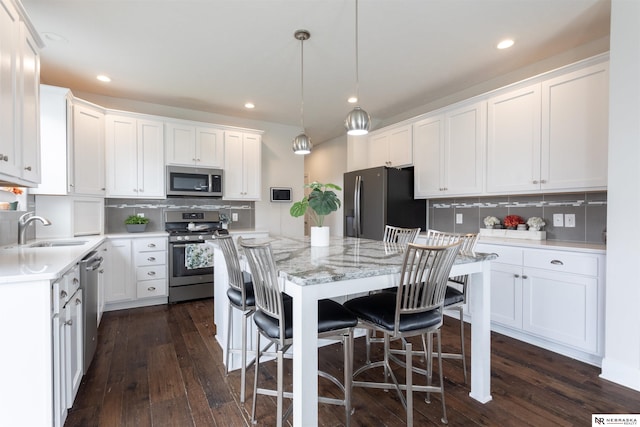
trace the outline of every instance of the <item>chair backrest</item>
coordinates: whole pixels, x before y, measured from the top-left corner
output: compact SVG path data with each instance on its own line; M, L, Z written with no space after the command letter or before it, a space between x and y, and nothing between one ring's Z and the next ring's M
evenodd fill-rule
M245 301L246 299L244 282L242 269L241 269L237 250L231 235L227 234L219 234L217 230L214 233L214 237L223 254L227 268L229 286L237 290L242 292L242 300Z
M383 238L383 242L395 243L400 244L414 243L421 229L419 228L404 228L388 225L386 225L384 234Z
M253 280L254 291L256 303L256 308L279 322L280 330L280 337L285 337L285 315L283 307L283 301L281 289L270 243L250 243L245 241L240 238L237 243L242 247L250 268Z
M426 244L435 246L444 245L448 245L452 243L461 242L460 252L471 252L475 250L475 247L479 237L479 234L475 233L470 233L464 234L443 232L431 229L427 230L427 240ZM458 276L450 278L451 281L461 284L466 285L467 279L467 275L462 276Z
M397 294L396 307L395 331L397 335L401 315L418 313L438 309L441 315L445 297L447 283L450 272L461 245L460 241L449 245L431 246L409 243L406 250Z

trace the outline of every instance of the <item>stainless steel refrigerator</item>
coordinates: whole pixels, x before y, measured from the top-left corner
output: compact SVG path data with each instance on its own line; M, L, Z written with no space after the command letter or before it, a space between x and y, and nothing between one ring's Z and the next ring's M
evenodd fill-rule
M398 169L383 167L378 167L345 173L343 186L344 196L343 208L344 214L344 235L379 240L383 238L385 225L412 228L419 227L425 231L426 219L426 200L413 200L414 180L413 168Z

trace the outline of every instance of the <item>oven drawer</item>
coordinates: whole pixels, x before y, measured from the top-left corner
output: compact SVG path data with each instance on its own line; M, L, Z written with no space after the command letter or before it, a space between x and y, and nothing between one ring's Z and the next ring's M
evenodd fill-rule
M136 268L136 275L137 281L143 281L159 279L166 279L166 266L162 265L163 266L142 266Z
M167 295L167 284L166 280L146 280L137 282L137 299L145 298L163 296Z
M166 251L167 247L167 238L160 237L156 238L146 238L134 239L134 252L138 253L138 252L161 251Z
M139 252L135 254L135 265L138 266L165 265L166 263L166 251L154 251L152 252Z

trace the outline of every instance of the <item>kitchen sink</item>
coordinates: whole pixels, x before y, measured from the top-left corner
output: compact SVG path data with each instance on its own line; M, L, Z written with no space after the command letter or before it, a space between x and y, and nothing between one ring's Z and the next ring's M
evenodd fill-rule
M75 246L83 245L88 242L85 240L71 240L67 241L43 241L34 243L28 246L32 248L51 247Z

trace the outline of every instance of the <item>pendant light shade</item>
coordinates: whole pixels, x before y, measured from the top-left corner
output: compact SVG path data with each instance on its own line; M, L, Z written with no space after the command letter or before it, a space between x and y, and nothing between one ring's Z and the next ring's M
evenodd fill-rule
M358 106L356 106L347 116L345 122L345 126L349 135L363 135L367 134L370 128L370 118L369 114Z
M368 133L370 128L370 117L368 113L357 105L347 116L345 121L345 125L348 135L364 135ZM358 39L358 0L355 0L355 55L356 65L355 69L356 73L356 98L359 99L359 62Z
M311 153L312 144L310 139L304 132L294 138L292 148L295 154L305 155Z
M304 131L293 139L292 148L295 154L303 155L310 154L312 147L312 143L310 138L305 134L304 127L304 51L303 49L304 41L310 39L310 33L306 30L298 30L294 33L294 37L301 42L301 119L301 126Z

